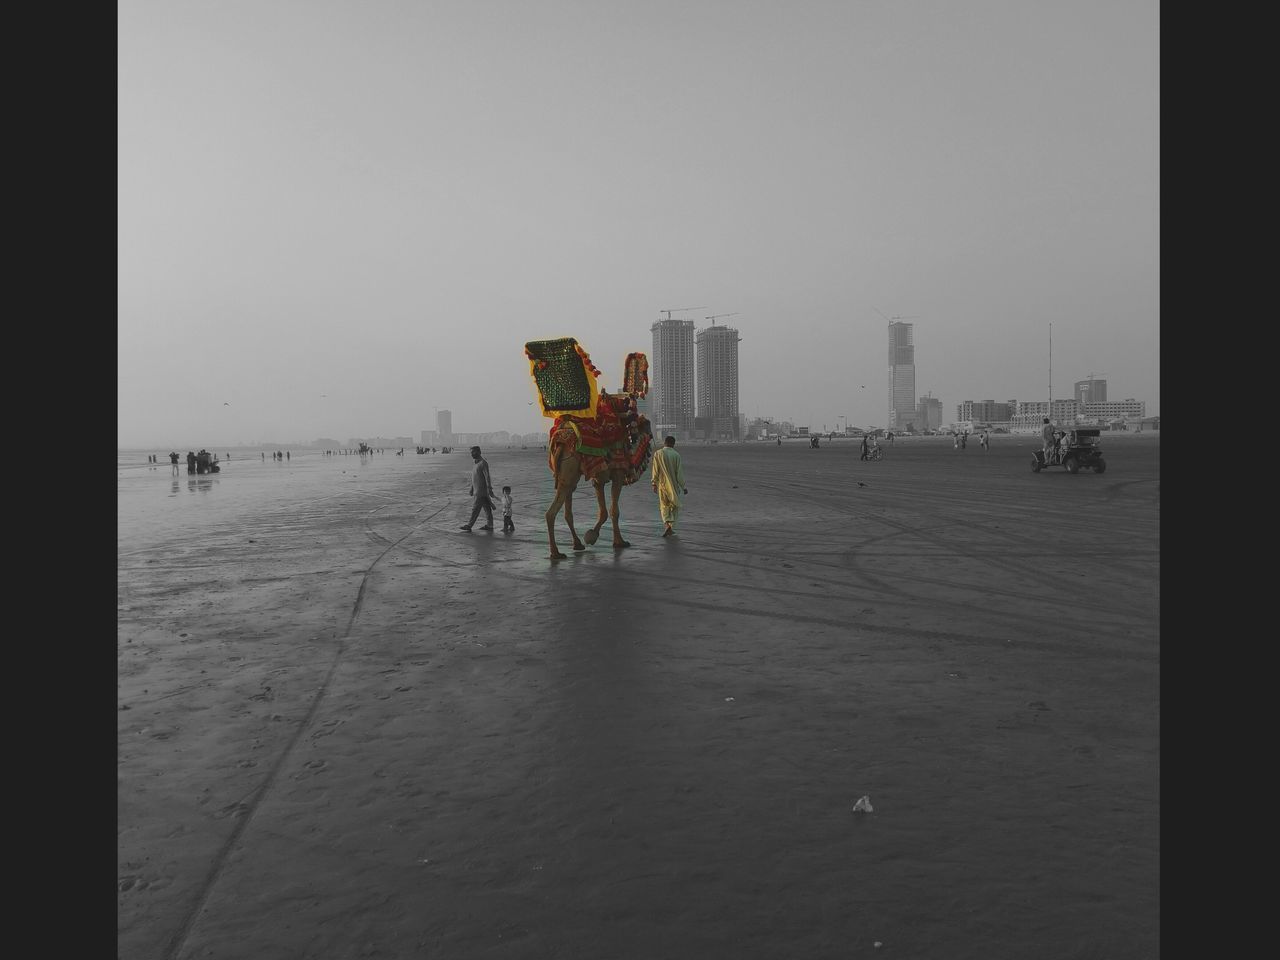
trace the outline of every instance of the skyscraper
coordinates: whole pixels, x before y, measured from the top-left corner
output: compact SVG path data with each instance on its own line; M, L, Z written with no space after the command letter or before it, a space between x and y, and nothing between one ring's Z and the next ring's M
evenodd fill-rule
M437 410L437 429L441 443L448 445L452 444L453 440L451 424L451 410Z
M916 390L916 376L913 339L913 324L899 321L889 323L888 329L888 427L900 430L915 419L917 403Z
M668 318L652 323L652 350L650 382L653 414L651 420L659 443L663 434L670 433L681 439L691 436L695 411L694 392L695 356L694 321Z
M1074 385L1074 400L1085 403L1107 402L1107 380L1097 378L1091 378L1087 380L1078 381Z
M739 398L738 353L739 331L731 327L713 325L696 333L697 419L700 434L716 439L739 439Z

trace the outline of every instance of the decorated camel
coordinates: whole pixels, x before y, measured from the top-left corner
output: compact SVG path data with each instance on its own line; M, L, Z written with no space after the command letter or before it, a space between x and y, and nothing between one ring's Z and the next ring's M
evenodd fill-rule
M614 549L629 547L620 530L620 495L622 488L635 482L643 473L651 453L652 433L647 419L637 411L637 400L647 393L647 359L643 353L629 353L624 362L623 392L614 394L596 388L599 371L573 337L531 342L524 346L544 415L553 418L548 445L548 463L555 480L555 496L546 513L550 559L559 561L567 556L557 548L554 530L555 518L562 509L575 552L595 543L606 520L612 520ZM580 540L573 523L572 496L580 480L585 477L596 493L598 511L595 523ZM606 507L605 484L610 486L610 500Z

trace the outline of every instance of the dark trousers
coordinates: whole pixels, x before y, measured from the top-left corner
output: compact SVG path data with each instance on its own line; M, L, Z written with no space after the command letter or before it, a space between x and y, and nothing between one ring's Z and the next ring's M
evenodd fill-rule
M485 526L493 527L493 509L492 502L486 497L476 498L470 518L468 522L468 526L473 526L482 510L486 513L486 521Z

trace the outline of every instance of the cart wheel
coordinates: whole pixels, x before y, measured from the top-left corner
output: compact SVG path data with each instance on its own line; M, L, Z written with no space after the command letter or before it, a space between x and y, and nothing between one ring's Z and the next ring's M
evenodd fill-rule
M1039 473L1041 469L1041 462L1037 459L1033 458L1031 465L1032 473Z
M1069 473L1076 474L1079 470L1079 463L1077 458L1073 456L1068 456L1063 462L1063 464Z
M1106 461L1100 457L1095 462L1094 469L1097 474L1101 474L1105 472L1106 466Z

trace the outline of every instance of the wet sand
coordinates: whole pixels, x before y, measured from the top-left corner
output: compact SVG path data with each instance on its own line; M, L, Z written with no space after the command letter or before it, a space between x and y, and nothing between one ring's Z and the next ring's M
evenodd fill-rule
M563 562L550 563L541 511L551 498L543 451L491 450L495 486L510 481L516 496L516 534L463 532L468 457L339 458L241 510L217 504L273 475L230 463L207 498L158 474L157 534L131 536L139 504L121 522L118 574L118 956L125 958L754 958L758 957L1147 958L1159 957L1159 439L1103 434L1107 473L1030 472L1032 437L995 437L990 451L929 437L886 445L883 463L859 463L856 442L681 446L690 491L677 537L665 540L647 481L623 491L624 551L602 541L579 555L558 523ZM578 491L579 531L594 518L593 498ZM200 536L166 535L184 516ZM851 809L866 794L872 813Z

